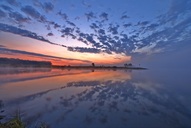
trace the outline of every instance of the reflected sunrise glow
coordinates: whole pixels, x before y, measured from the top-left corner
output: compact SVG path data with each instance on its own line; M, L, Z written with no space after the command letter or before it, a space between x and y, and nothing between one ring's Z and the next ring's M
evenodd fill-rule
M128 128L191 128L191 78L191 0L0 0L0 128L5 128L9 127L20 128Z

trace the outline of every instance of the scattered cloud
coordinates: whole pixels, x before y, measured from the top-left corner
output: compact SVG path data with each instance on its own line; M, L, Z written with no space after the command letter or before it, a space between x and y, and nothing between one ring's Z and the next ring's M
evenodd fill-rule
M123 27L126 28L132 26L132 24L130 23L126 24L123 24Z
M140 21L136 24L139 26L145 26L149 24L149 21L144 21L140 22Z
M4 45L0 45L1 48L6 47Z
M18 7L19 3L15 0L6 0L7 5L0 5L0 19L6 18L10 19L19 25L23 25L31 22L34 20L46 24L44 25L47 29L49 31L43 35L54 36L56 32L60 33L59 37L66 38L70 37L72 39L79 41L87 46L82 47L79 45L76 47L65 46L64 44L58 46L66 47L69 51L85 53L99 53L104 52L109 54L113 53L124 54L128 55L132 53L152 54L162 52L165 50L164 47L172 45L186 39L190 39L189 34L191 30L191 25L189 15L191 11L191 4L190 0L181 0L183 1L176 0L172 1L170 9L166 13L162 14L156 19L151 20L143 19L145 20L140 19L136 22L129 21L129 16L126 11L117 16L120 20L113 21L110 11L103 10L99 11L91 11L86 8L82 15L77 15L69 17L71 13L67 13L64 9L59 11L54 9L56 5L52 2L42 2L38 0L33 0L33 6L26 4ZM43 41L54 45L58 45L58 44L51 42L38 34L9 25L0 23L0 30ZM45 17L44 13L48 14L48 12L55 13L64 20L61 23L60 21L48 20L49 17ZM81 27L80 20L84 20L84 13L87 24L86 28ZM90 7L90 1L83 0L82 5L86 7ZM13 10L17 7L17 11ZM9 6L14 5L15 7Z
M92 7L90 6L92 5L88 3L89 1L88 2L84 0L82 0L82 5L83 5L88 8Z
M76 26L73 22L67 20L66 23L73 27L77 27Z
M139 53L143 54L143 53L148 55L162 52L164 49L160 48L156 48L157 43L156 45L156 43L151 43L151 44L141 48L133 50L133 53Z
M56 23L54 23L54 28L56 29L61 27L62 26Z
M46 42L50 44L57 45L59 44L56 44L52 42L51 42L43 37L38 35L35 33L31 32L27 30L22 29L12 26L5 24L0 23L0 30L6 32L8 32L22 36L27 37L38 40Z
M33 56L46 58L53 59L69 60L72 61L79 61L89 63L91 63L91 61L85 60L76 59L66 58L53 56L42 54L31 52L24 51L20 50L10 49L2 47L0 47L0 54L20 54Z
M0 18L2 18L6 17L6 13L0 9Z
M99 17L103 20L101 21L107 21L108 19L108 13L104 12L102 13L101 13Z
M42 16L36 9L31 6L28 5L23 7L22 6L21 11L22 11L26 14L30 16L30 17L35 19L41 22L45 22L46 20L45 16Z
M61 12L63 11L60 11L56 14L62 17L61 18L64 20L67 20L68 18L67 14L63 13Z
M38 0L33 0L33 6L34 4L37 8L38 7L42 9L47 13L51 11L53 11L54 7L54 6L51 2L47 2L43 3Z
M151 25L147 26L146 31L154 31L158 26L159 28L159 24L157 23L152 23L154 24L149 24Z
M96 18L95 14L92 12L88 12L90 13L85 13L85 15L88 21L94 18Z
M168 22L175 24L173 23L178 22L178 18L179 20L180 16L189 15L189 14L191 10L191 4L190 0L174 0L171 2L171 6L167 13L159 16L160 22L162 24L163 24L170 23Z
M111 24L110 25L108 29L108 31L112 33L114 35L118 34L118 31L119 25L115 25Z
M12 8L6 5L1 5L0 7L4 10L9 12L13 10Z
M51 32L46 35L48 36L53 36L55 35Z
M96 48L91 48L77 47L68 47L68 50L74 52L88 53L101 53L101 50L100 50Z
M65 27L67 28L63 28L61 31L61 33L65 36L72 36L74 34L72 34L74 30L75 29L73 29L69 27Z
M33 0L33 5L35 5L37 7L42 7L42 3L38 0Z
M127 19L130 18L130 17L126 15L122 15L121 18L121 20Z
M25 17L21 14L17 12L10 12L9 15L9 17L13 20L18 24L23 24L21 23L29 22L31 19L27 17Z
M49 2L45 2L43 5L43 10L44 8L45 12L49 12L53 10L54 9L54 5L53 4Z
M21 4L15 0L5 0L7 3L13 6L19 6Z

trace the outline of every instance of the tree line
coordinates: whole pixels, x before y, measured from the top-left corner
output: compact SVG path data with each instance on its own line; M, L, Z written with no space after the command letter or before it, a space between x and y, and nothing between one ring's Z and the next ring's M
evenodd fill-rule
M40 61L26 60L17 59L9 58L0 58L0 66L3 67L1 66L6 67L8 66L13 67L50 67L52 66L51 62L45 61Z

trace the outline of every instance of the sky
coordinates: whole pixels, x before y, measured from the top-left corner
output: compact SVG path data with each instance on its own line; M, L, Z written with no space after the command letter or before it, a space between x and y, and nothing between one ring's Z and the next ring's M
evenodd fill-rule
M147 67L188 67L191 65L191 61L190 57L191 53L191 0L30 0L26 1L22 0L0 0L0 57L15 58L31 60L47 61L51 61L53 65L91 65L91 63L95 63L97 65L124 65L124 63L132 63L135 65L141 65Z

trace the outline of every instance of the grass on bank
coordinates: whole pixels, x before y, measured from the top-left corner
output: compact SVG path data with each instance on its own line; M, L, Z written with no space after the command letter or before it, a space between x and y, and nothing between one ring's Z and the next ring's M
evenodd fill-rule
M0 128L28 128L26 126L19 117L16 117L10 120L5 123L0 123ZM48 127L45 123L41 123L40 126L34 128L48 128Z

